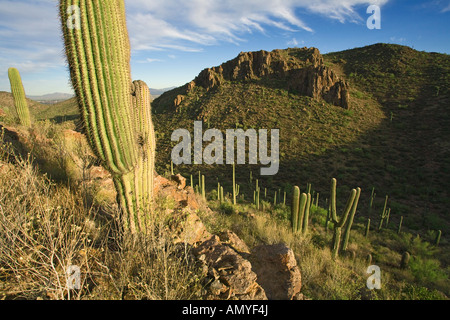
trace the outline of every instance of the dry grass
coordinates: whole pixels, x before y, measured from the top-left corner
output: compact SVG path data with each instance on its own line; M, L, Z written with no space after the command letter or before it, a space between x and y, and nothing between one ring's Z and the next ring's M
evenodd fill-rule
M152 216L153 228L147 234L132 238L120 231L116 205L108 208L87 206L82 190L76 191L66 186L54 182L39 172L30 157L24 159L15 154L11 146L0 142L0 298L7 299L183 299L200 299L202 290L202 275L194 263L188 245L174 245L167 223L166 208L170 205L162 201ZM68 282L72 278L68 273L70 266L80 267L80 290L72 289L74 283Z
M75 292L68 290L69 266L77 264L85 274L89 272L91 262L87 254L95 240L95 233L91 233L89 220L93 213L84 209L81 198L73 194L66 188L58 188L44 176L39 176L29 160L16 157L16 166L1 162L0 179L0 246L2 253L0 257L1 275L5 287L4 296L19 298L49 298L58 299L73 298L73 294L80 297L82 291ZM84 276L83 283L87 280Z

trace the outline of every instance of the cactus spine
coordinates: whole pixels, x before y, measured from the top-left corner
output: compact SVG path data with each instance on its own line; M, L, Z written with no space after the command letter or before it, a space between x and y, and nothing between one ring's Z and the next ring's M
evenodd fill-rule
M151 211L152 200L155 147L154 129L152 124L149 89L143 81L131 82L130 59L130 47L126 23L124 2L120 0L101 1L97 0L61 0L59 9L64 38L65 47L71 78L84 124L84 128L91 147L113 177L121 210L124 229L134 234L147 229L146 219ZM75 27L69 23L73 6L77 6L79 10L80 27Z
M331 250L332 250L332 258L335 259L338 257L339 249L341 238L342 229L348 217L349 213L352 208L357 193L356 189L352 189L343 213L340 220L337 215L336 204L336 189L337 181L334 177L331 182L330 203L330 212L331 220L334 226L334 231Z
M10 82L11 90L14 100L14 102L19 121L20 124L26 127L30 127L31 125L30 113L26 99L25 93L21 78L19 71L15 68L8 68L8 74Z

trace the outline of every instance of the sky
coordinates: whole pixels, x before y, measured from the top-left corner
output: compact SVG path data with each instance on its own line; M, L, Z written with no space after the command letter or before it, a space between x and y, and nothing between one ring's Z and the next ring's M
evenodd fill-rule
M316 47L323 53L338 51L384 42L405 45L420 51L435 52L450 54L450 0L314 0L125 0L127 12L127 24L131 46L131 70L133 80L143 80L152 88L158 89L183 85L192 80L205 68L216 66L234 58L242 51L250 51L282 49L290 47ZM0 91L10 91L7 69L15 66L20 72L27 95L41 95L55 92L72 93L68 69L66 64L58 12L58 0L0 0ZM372 5L379 6L379 28L368 28L374 25L373 15L375 11L367 9Z

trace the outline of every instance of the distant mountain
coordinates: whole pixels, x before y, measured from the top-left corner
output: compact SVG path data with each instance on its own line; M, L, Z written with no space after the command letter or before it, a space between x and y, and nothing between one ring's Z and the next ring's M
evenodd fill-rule
M29 99L43 103L49 103L53 102L54 103L59 102L70 99L74 97L74 94L55 92L57 93L51 93L51 94L27 96ZM167 91L168 91L173 89L177 87L171 87L167 88L157 89L150 88L151 95L155 98Z
M56 101L60 101L67 100L73 97L74 96L73 94L63 93L50 93L52 94L48 94L37 96L27 96L28 98L39 102Z
M155 98L158 96L159 96L167 91L169 91L177 87L174 86L172 87L160 89L149 88L150 90L151 95Z

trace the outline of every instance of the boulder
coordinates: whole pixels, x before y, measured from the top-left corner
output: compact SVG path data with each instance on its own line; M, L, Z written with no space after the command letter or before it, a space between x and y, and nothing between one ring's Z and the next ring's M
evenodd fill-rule
M266 300L267 298L263 288L258 284L256 275L252 268L251 263L230 246L222 242L217 235L213 235L210 239L202 243L194 249L194 253L204 265L210 280L207 289L206 299L213 300Z
M296 261L293 251L283 243L271 245L260 245L252 249L249 259L252 264L252 269L256 274L258 278L258 282L264 289L268 299L273 300L286 300L299 299L299 295L301 288L301 274Z

